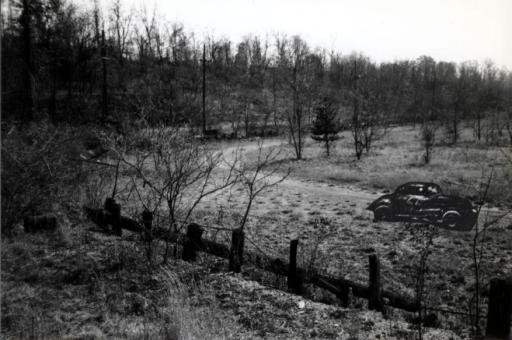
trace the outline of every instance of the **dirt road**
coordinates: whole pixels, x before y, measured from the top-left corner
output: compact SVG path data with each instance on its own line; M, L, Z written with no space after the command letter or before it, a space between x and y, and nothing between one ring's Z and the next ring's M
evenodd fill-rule
M373 215L365 209L371 202L384 193L380 191L371 191L362 189L354 185L337 185L310 180L296 179L292 174L276 187L258 197L251 212L251 216L266 216L270 214L283 215L291 215L301 219L310 216L337 217L345 215L357 216L359 218L369 219ZM256 152L261 145L266 149L274 147L278 148L286 143L281 139L268 139L262 140L258 139L253 141L247 141L240 144L223 148L222 152L225 159L228 163L233 161L237 152L243 156ZM222 200L232 203L233 207L243 204L245 197L240 187L212 198L213 202L223 204ZM481 215L499 216L502 212L496 208L484 207ZM268 179L274 181L280 179L279 174Z
M300 213L305 212L315 214L314 211L321 209L324 216L335 215L340 212L340 208L349 205L353 207L364 208L372 201L378 197L381 193L373 193L356 188L331 184L317 182L313 180L309 181L294 178L292 174L276 187L271 189L257 200L253 214L258 215L265 214L271 211L290 211ZM243 156L253 152L257 152L261 142L264 148L280 147L285 141L278 139L268 139L266 140L258 140L224 148L222 152L225 158L228 163L233 161L238 150ZM279 180L282 176L276 175L269 178L270 182ZM231 192L230 195L236 198L237 194ZM235 191L241 192L238 187Z

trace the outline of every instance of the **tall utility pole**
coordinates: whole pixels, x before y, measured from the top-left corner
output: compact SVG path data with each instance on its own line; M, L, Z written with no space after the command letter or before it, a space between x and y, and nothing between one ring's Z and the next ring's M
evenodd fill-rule
M206 133L206 59L205 61L206 55L206 51L205 44L203 44L203 48L202 69L202 125L203 135L207 134Z
M107 75L106 54L106 50L105 33L103 29L101 33L102 35L101 51L102 69L102 81L102 113L103 119L107 119L106 118L108 114L108 103L107 80Z

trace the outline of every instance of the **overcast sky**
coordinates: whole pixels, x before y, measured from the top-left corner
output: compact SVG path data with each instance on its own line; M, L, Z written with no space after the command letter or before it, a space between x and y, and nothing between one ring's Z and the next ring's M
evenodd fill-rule
M482 61L489 58L512 71L512 0L180 0L149 1L135 0L123 0L127 7L139 10L144 6L151 11L156 6L158 14L170 21L182 22L186 29L193 31L200 36L213 33L216 38L225 37L236 42L249 33L261 35L279 33L290 35L299 34L311 45L348 54L353 51L362 52L377 61L391 61L397 59L413 59L427 54L438 60L455 61L473 60Z

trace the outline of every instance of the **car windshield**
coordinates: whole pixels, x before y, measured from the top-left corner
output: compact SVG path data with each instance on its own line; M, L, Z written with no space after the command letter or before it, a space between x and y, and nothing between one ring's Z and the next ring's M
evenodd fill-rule
M408 184L399 188L397 191L399 194L414 195L425 195L425 189L424 185L420 184Z
M423 183L408 183L398 188L396 192L403 195L413 195L432 196L441 193L441 192L440 188L436 185L430 184L432 185L427 185Z

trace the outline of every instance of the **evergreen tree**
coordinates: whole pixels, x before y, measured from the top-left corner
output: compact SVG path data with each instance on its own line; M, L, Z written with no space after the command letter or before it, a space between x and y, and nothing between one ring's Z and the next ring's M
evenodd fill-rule
M337 112L334 102L325 96L320 103L315 108L315 119L312 126L311 133L314 140L324 144L328 158L332 147L332 143L340 138L338 134L341 130L341 125L338 120L337 116Z

